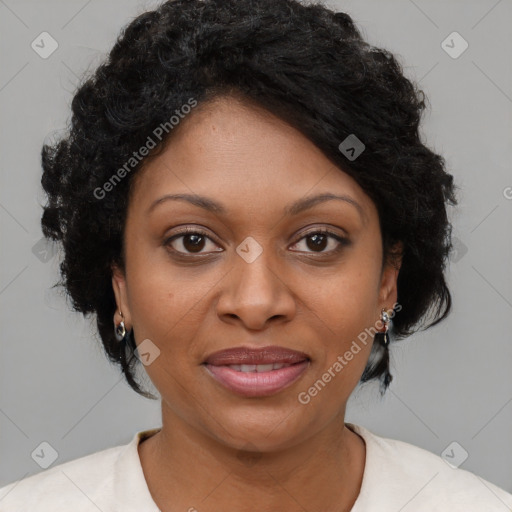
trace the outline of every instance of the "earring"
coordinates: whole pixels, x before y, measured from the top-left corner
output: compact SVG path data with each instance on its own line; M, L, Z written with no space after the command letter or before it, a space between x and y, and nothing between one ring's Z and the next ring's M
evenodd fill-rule
M117 341L121 342L125 339L126 331L124 321L122 321L117 325L115 325L115 329L114 330ZM123 315L121 311L118 312L123 319Z
M388 331L390 319L389 315L385 309L381 309L381 320L384 325L384 331L376 333L376 337L378 334L378 340L383 346L387 348L389 344L389 336Z

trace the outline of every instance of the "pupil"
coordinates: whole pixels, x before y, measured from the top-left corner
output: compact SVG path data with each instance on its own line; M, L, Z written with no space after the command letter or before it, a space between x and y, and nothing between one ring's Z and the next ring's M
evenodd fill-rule
M186 249L192 252L199 252L203 248L201 242L204 246L204 238L202 235L193 234L184 236L183 243Z
M325 235L321 234L315 234L308 237L308 247L311 249L318 249L323 250L326 246L326 242L327 238ZM309 241L312 241L312 244L310 245Z

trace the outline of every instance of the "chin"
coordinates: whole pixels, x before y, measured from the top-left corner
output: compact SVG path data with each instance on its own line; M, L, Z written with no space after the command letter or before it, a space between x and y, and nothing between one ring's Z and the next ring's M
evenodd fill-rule
M213 419L208 417L208 423L212 429L211 434L219 441L238 450L247 450L248 446L255 450L262 452L271 452L286 449L308 438L311 434L312 421L304 417L304 410L298 412L295 397L292 396L293 407L284 408L282 404L272 406L263 404L259 406L252 401L247 405L235 407L224 406L218 408L223 411L222 417L218 415Z

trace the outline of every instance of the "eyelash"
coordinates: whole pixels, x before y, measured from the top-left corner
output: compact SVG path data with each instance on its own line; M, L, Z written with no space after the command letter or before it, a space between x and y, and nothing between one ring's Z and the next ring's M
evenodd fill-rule
M349 239L341 236L338 234L324 228L319 228L315 230L308 232L303 235L295 242L291 245L295 245L304 239L316 234L327 235L339 242L339 246L335 249L328 251L308 251L308 254L321 254L325 255L338 253L346 246L350 245ZM202 257L206 253L186 253L178 251L170 247L173 241L181 237L192 234L199 235L208 239L213 242L214 242L208 234L200 229L196 228L190 228L185 228L178 233L168 238L164 241L164 245L170 248L175 254L187 258ZM217 253L222 251L213 251Z

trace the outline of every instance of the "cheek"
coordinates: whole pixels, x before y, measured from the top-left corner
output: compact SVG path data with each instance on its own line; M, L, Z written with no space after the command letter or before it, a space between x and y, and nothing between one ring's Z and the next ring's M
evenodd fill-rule
M197 267L184 270L172 264L163 248L146 248L133 244L129 249L127 263L127 284L129 292L129 305L137 341L149 338L164 352L173 352L184 346L180 339L193 337L193 333L200 324L202 299L218 280L213 274Z
M313 275L302 283L303 295L309 297L309 303L315 305L315 309L321 311L321 317L326 319L327 324L333 327L336 333L342 330L347 334L355 335L355 331L363 329L378 320L375 318L379 295L380 269L380 261L376 258L360 251L355 251L338 267L320 281Z
M375 325L378 320L377 316L380 275L380 253L361 247L361 250L357 249L330 275L320 281L312 275L302 281L302 295L308 297L306 304L312 312L311 318L322 331L316 353L318 365L317 378L330 369L330 375L326 375L333 399L338 400L355 386L367 362L372 346Z
M171 274L163 274L154 268L150 274L142 275L140 279L134 279L134 285L131 289L133 296L130 307L132 312L134 329L136 330L138 339L150 338L163 350L173 352L185 348L184 343L190 341L201 324L201 320L204 316L201 300L207 291L207 287L199 286L195 283L181 280Z

